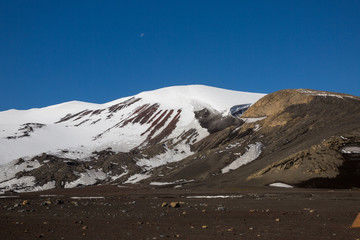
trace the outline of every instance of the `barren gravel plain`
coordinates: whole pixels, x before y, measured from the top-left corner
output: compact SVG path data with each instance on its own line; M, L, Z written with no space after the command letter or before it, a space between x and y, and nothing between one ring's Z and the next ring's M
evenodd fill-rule
M360 239L360 228L350 228L360 210L360 189L346 190L289 189L275 188L243 189L182 190L162 188L155 189L138 185L121 186L111 185L109 186L98 186L18 194L18 193L2 195L0 199L0 227L1 239L145 239L280 239L338 239L355 240Z

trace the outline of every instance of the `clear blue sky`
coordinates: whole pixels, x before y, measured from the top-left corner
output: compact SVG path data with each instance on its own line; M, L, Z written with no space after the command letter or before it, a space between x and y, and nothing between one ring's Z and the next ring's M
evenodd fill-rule
M287 88L306 88L360 95L360 0L333 1L299 0L212 1L180 0L109 1L23 0L0 0L0 110L40 107L73 100L102 103L148 90L174 85L201 84L235 90L266 93Z

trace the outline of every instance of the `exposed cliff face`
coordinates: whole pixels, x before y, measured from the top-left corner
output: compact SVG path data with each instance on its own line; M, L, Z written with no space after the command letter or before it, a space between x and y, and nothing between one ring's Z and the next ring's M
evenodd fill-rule
M243 116L243 118L256 118L265 116L270 117L277 116L282 113L290 106L302 104L306 104L313 100L314 96L306 94L304 94L300 91L296 90L292 90L286 89L288 90L281 90L274 93L273 94L269 94L258 101L253 105L249 108Z
M356 171L352 173L352 169L345 169L348 164L359 167L357 163L360 159L354 159L347 161L346 156L352 154L350 153L346 154L341 150L350 143L353 144L358 143L360 139L355 136L351 140L348 138L335 136L309 148L295 153L268 166L256 173L249 176L247 180L258 179L262 179L268 181L278 181L303 186L311 186L307 181L321 178L326 179L335 179L339 177L345 177L339 175L353 175ZM356 185L358 183L345 182L340 184ZM328 182L328 186L335 185L341 185ZM352 160L353 164L349 162Z

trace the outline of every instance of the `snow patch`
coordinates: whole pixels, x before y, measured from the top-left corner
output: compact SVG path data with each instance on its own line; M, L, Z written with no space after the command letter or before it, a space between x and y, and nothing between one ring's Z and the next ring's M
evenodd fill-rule
M45 195L39 195L39 197L61 197L64 195L57 195L51 194L47 194Z
M254 143L256 144L251 144L249 145L247 150L244 154L234 161L232 163L221 170L222 173L227 173L231 170L237 169L238 168L243 165L247 164L252 161L253 161L258 158L261 153L262 145L263 147L262 143L258 142Z
M152 175L150 173L146 173L144 174L135 174L129 177L127 181L123 182L126 183L132 184L136 183L140 182L140 181L148 178Z
M265 115L264 117L254 118L239 118L242 120L246 123L253 123L259 121L260 121L267 118Z
M346 146L348 147L343 147L341 150L342 153L349 154L360 154L360 147L358 146Z
M299 89L298 92L303 93L309 95L315 96L328 97L332 97L341 98L339 99L347 98L356 99L355 97L346 95L341 95L332 93L317 91L307 90L303 89Z
M4 182L0 183L0 192L4 192L10 190L12 190L16 192L24 192L31 191L33 188L35 184L35 177L31 176L24 176L26 177L17 178L19 179L14 178Z
M256 132L260 130L261 128L262 127L258 124L255 125L253 130Z
M1 165L0 166L0 182L3 182L7 180L11 179L15 177L16 173L20 172L25 171L25 172L33 170L42 166L37 160L31 161L26 161L26 160L20 164L16 164L18 163L18 159L7 164Z
M193 154L190 149L189 145L182 142L174 147L174 149L171 149L167 148L165 153L160 154L152 158L146 159L148 158L138 159L136 164L141 167L142 167L147 170L150 170L157 167L170 163L180 161L189 156Z
M271 183L273 184L269 184L269 186L276 187L289 188L293 188L293 186L283 183Z
M228 144L225 148L227 150L237 147L241 146L241 143L237 142L237 143Z
M87 170L86 168L86 172L82 173L79 173L80 178L72 182L68 182L65 184L65 188L73 188L79 185L94 185L98 180L102 180L106 179L107 175L107 174L102 171L97 171L93 169L91 170Z
M30 191L42 191L50 189L54 189L55 187L56 182L54 181L50 181L45 184L41 186L34 186L32 190Z
M111 176L111 181L114 181L126 175L127 173L128 175L128 171L125 171L125 172L119 175L117 175Z
M201 199L205 198L206 199L212 199L223 198L221 199L228 198L241 198L244 196L242 195L205 195L201 196L188 196L185 198L190 198Z
M155 186L159 186L170 185L177 184L181 183L181 184L193 182L196 180L191 180L181 179L173 182L152 182L149 184Z
M69 197L72 199L82 200L83 199L104 199L104 197Z
M31 176L27 176L16 179L18 178L13 178L7 181L0 183L0 192L3 193L8 190L12 190L16 192L28 192L41 191L55 188L55 181L50 181L43 185L42 186L36 185L36 181L35 177Z
M176 182L151 182L150 185L157 186L162 186L176 184Z

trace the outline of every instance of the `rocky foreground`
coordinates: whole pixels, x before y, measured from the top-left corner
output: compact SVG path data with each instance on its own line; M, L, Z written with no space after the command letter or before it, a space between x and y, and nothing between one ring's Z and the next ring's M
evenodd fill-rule
M360 238L360 228L350 228L360 209L360 193L359 189L347 190L316 190L271 188L233 189L216 189L211 191L162 189L143 188L137 185L127 186L108 185L59 190L54 189L48 191L8 195L0 197L0 225L1 239L160 239L323 239L351 239L355 240Z

